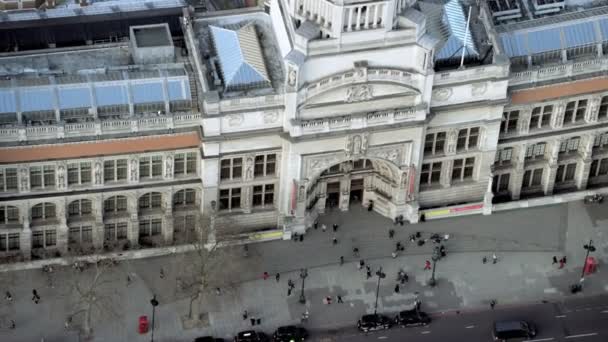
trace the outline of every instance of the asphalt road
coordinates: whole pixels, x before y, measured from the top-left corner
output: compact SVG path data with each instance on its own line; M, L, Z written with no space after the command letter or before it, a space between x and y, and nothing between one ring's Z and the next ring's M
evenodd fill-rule
M446 341L475 342L492 341L491 327L494 320L501 320L520 319L532 321L537 325L538 335L533 341L602 342L608 341L608 296L601 296L581 299L573 299L560 303L549 303L524 306L501 307L499 303L494 310L489 309L485 311L436 314L432 323L426 327L405 328L394 327L389 330L365 334L359 333L353 328L334 333L312 334L312 340L320 342L365 342L372 341L391 342L412 341L431 342Z

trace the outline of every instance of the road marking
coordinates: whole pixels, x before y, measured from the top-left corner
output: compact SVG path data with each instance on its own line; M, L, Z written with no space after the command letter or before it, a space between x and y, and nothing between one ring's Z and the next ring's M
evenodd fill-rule
M552 288L547 288L543 290L544 293L549 294L557 293L558 289L554 287Z
M428 334L432 331L422 331L421 334Z
M600 313L608 313L608 310L603 310L605 311L601 311Z
M530 342L534 342L547 341L551 341L555 339L551 337L552 338L548 338L538 339L530 340Z
M464 328L469 329L476 327L473 325L469 325L471 326L467 326Z
M378 339L386 339L389 337L385 336L382 336L378 337Z
M555 316L555 318L563 318L567 316L565 315L559 315Z
M597 333L589 333L585 334L582 334L566 336L565 338L567 339L572 338L584 337L595 336L599 334Z

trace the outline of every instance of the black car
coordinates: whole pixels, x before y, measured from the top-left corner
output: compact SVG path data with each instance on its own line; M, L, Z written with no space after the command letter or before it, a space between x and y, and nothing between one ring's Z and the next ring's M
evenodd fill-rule
M308 332L304 328L291 325L289 326L283 326L278 328L275 332L273 336L273 342L291 342L304 341L308 336Z
M426 326L431 322L431 318L424 312L416 310L408 310L406 311L402 311L397 314L395 318L395 323L404 327L411 326Z
M251 330L247 331L245 331L239 332L235 338L234 337L234 342L267 342L268 340L267 336L264 333Z
M214 338L210 336L205 336L203 337L199 337L194 339L194 342L224 342L224 339L220 338Z
M364 332L374 331L381 330L389 329L392 324L391 320L386 316L379 314L370 314L362 316L358 323L358 329Z

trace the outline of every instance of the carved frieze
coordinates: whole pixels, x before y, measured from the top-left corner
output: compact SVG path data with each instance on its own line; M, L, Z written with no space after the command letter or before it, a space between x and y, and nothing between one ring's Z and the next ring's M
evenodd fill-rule
M346 93L346 97L345 102L349 103L369 100L373 98L373 89L371 85L367 84L362 84L356 85L347 88Z
M243 114L231 114L227 116L228 121L228 125L231 127L237 127L241 125L242 124L244 119Z
M23 167L20 171L20 175L21 191L28 191L29 189L29 171L27 167Z
M254 169L253 171L254 165L254 155L249 155L246 157L245 170L245 181L248 181L253 179L254 175Z
M102 174L103 170L102 166L102 162L101 160L97 160L94 165L94 181L96 185L100 185L104 182L102 182L103 176Z
M591 101L590 106L585 116L585 119L587 123L597 122L598 118L598 114L601 101L601 97L593 97Z
M66 168L65 163L62 163L58 165L57 172L57 188L60 189L64 189L66 185Z
M471 92L473 96L480 96L486 93L488 87L488 83L486 82L480 82L472 84L472 87Z
M347 158L357 157L365 154L367 150L368 146L368 139L369 133L363 133L361 134L351 135L347 136L347 140L345 148L345 151Z
M267 124L271 124L276 123L279 117L279 116L278 112L272 111L274 112L265 112L263 118L264 123Z
M432 100L439 101L445 101L449 99L452 95L453 91L452 88L439 88L441 89L437 89L433 90L432 96Z

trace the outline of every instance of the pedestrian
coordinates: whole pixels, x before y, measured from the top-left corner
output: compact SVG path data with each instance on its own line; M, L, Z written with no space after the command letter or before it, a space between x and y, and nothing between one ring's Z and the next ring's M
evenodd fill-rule
M163 279L164 279L165 275L164 270L162 267L160 270L160 278Z
M564 264L568 263L567 262L567 260L566 256L562 256L564 257L562 259Z
M366 270L366 274L367 278L368 279L372 277L371 268L368 266Z
M409 275L408 277L407 273L404 272L403 275L402 279L406 282L409 282Z
M325 224L322 224L321 227L322 231L325 232L327 228Z
M395 251L391 253L391 255L393 259L397 257L397 252Z
M288 287L292 289L296 286L295 285L291 279L288 279Z
M256 319L253 317L251 317L250 320L251 326L255 326L256 322Z
M263 275L263 279L266 280L270 277L269 276L268 272L264 272Z
M6 291L5 295L5 299L10 302L11 302L13 298L10 292L8 291Z
M487 263L487 258L485 255L482 259L482 263L485 264Z
M343 265L344 263L344 257L342 256L340 256L340 265Z
M339 225L334 223L333 226L333 231L336 232L337 232L338 226Z
M440 253L441 257L445 257L447 255L446 252L445 246L441 245L440 248Z
M496 301L495 300L491 300L490 303L491 309L493 310L496 304Z
M314 225L314 229L317 230L318 228L318 221L315 221L313 227Z
M559 265L559 269L562 269L563 268L565 263L564 264L564 260L562 257L559 261L560 267Z
M425 263L424 270L430 270L431 268L431 262L428 260L426 260Z
M552 263L553 265L558 263L558 261L557 256L553 256L553 262Z
M127 275L126 279L127 283L127 287L128 286L131 284L131 280L132 280L130 276L131 275Z
M394 229L390 229L389 232L389 238L392 239L394 238L395 233Z
M333 245L337 245L338 243L338 241L336 237L334 236L332 240Z
M279 282L280 280L280 273L277 273L275 276L276 281Z
M221 289L218 287L216 287L216 291L215 289L216 293L216 295L219 295L217 296L221 295Z
M326 299L327 304L330 305L332 303L332 299L331 296L327 296Z
M70 329L72 321L72 316L68 316L65 322L64 321L64 326L66 330Z
M287 292L287 296L291 296L292 290L292 289L293 288L289 287Z
M358 269L362 269L364 265L364 261L362 260L361 259L357 266Z
M344 303L341 295L337 295L337 303Z
M32 299L36 305L37 304L38 304L40 300L40 296L38 295L37 290L33 289L32 294L33 292L33 296Z
M415 242L416 241L416 237L415 234L411 234L409 238L411 242Z
M493 260L493 264L496 264L497 263L497 259L498 259L495 253L494 252L492 258Z
M15 321L14 320L10 320L10 329L15 329L16 327Z
M353 253L355 257L358 257L359 255L359 249L356 247L353 248Z
M395 293L399 293L400 289L399 284L396 284L394 290Z
M243 320L247 320L248 316L248 314L247 310L244 310L242 317L243 317Z
M404 249L404 248L400 242L397 242L396 245L396 251L403 251Z

